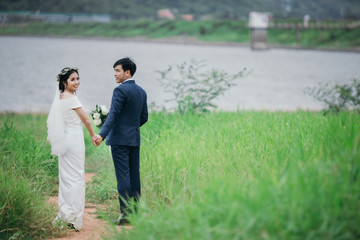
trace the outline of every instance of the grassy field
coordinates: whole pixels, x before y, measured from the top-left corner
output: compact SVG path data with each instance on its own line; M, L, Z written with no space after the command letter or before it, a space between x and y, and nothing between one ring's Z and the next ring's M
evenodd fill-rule
M201 41L212 42L228 42L249 44L250 40L250 32L247 26L247 21L231 21L227 20L219 21L196 21L192 22L180 21L160 21L139 20L135 21L113 21L110 23L82 23L64 24L54 23L34 22L27 24L11 24L0 26L0 35L23 35L71 37L94 37L117 38L123 38L140 36L150 39L178 37L187 38L194 38ZM296 30L288 30L268 29L268 42L272 44L288 46L319 48L331 48L338 49L356 47L360 47L360 28L352 30L326 30L323 35L321 30L310 29L301 31L301 41L297 42L296 35Z
M141 167L142 187L142 199L137 213L130 216L134 229L113 234L112 239L198 239L358 239L360 235L359 195L360 189L359 175L360 163L360 115L349 112L325 116L320 113L298 112L293 113L277 112L273 113L244 111L231 113L217 112L202 115L192 114L183 115L164 113L150 113L149 121L142 129ZM51 229L49 222L54 213L45 209L43 204L48 194L54 191L57 162L50 155L50 147L46 141L46 115L0 115L1 131L0 179L10 184L2 184L0 196L6 196L5 204L1 198L0 220L2 228L8 217L20 218L24 213L14 210L19 208L38 213L31 229L12 221L5 228L16 230L3 232L0 228L0 234L15 233L37 237L46 234L55 235L56 231L42 231L44 225ZM109 149L104 145L94 148L86 134L87 155L86 160L86 171L97 171L97 175L87 190L87 199L107 206L101 217L108 218L117 217L116 182ZM12 205L7 203L17 201ZM32 220L25 218L24 222Z
M38 116L7 114L9 115L0 115L0 188L0 239L33 239L43 239L50 236L57 236L61 233L59 229L54 227L51 223L56 214L53 208L45 204L48 196L52 194L56 194L58 169L57 164L57 159L51 156L50 151L50 146L45 141L44 116Z
M324 116L318 113L299 112L295 113L241 112L237 113L213 113L205 115L176 115L152 114L149 122L143 130L143 142L141 164L143 191L143 199L139 214L131 217L135 229L116 238L139 239L355 239L359 237L360 214L354 209L359 209L360 201L357 194L360 190L358 174L360 163L360 115L348 113ZM99 178L108 178L104 173Z

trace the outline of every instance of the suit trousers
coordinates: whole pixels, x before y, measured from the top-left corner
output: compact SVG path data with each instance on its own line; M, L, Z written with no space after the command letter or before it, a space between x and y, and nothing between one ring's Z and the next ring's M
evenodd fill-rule
M139 198L141 193L140 180L140 172L139 168L140 166L139 162L140 152L140 147L116 145L112 145L111 150L117 181L117 187L119 195L120 210L124 215L128 210L127 206L130 198L133 198L134 201L137 202Z

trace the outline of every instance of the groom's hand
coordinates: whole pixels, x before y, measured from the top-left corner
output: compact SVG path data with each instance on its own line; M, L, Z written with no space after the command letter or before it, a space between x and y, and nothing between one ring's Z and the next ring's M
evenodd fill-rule
M93 144L96 146L100 145L103 140L103 138L99 135L95 135L92 139Z
M96 142L97 136L98 135L94 135L91 139L92 140L92 144L95 146L97 146Z
M100 135L97 135L97 140L96 141L97 145L100 145L102 143L103 139Z

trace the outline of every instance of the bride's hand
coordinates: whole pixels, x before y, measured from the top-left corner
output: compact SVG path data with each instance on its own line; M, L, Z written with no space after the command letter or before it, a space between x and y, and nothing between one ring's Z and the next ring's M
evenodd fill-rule
M90 139L92 140L92 144L95 146L98 146L96 145L96 141L95 138L96 140L96 135L95 135Z

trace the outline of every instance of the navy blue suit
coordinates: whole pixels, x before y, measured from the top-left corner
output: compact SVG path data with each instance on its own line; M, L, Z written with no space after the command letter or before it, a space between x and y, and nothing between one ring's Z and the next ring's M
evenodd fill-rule
M129 198L133 198L136 202L141 194L140 185L139 156L140 146L140 127L148 120L147 97L146 92L132 80L128 80L114 89L109 114L99 134L104 140L106 137L106 145L111 145L111 149L117 180L117 185L119 194L120 208L123 213L126 209L126 202Z

